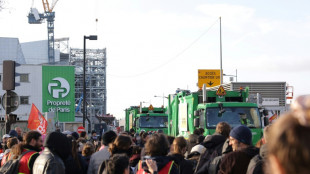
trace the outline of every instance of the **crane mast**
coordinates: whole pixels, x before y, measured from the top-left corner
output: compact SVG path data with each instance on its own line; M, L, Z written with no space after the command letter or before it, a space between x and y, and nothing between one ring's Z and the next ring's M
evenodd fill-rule
M55 64L54 45L54 24L55 12L53 12L53 8L54 8L58 0L53 1L52 6L50 6L48 0L42 0L44 11L44 13L41 13L39 14L37 9L33 8L31 8L31 10L28 16L28 23L33 24L41 24L45 18L47 22L48 40L48 63L51 64Z

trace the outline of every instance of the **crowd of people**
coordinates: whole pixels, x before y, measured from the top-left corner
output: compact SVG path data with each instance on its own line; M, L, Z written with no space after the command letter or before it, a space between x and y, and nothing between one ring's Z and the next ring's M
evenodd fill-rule
M310 173L310 96L301 96L291 105L291 111L280 117L275 123L264 128L262 139L254 146L252 140L252 131L247 127L242 125L231 128L229 124L225 122L218 123L214 134L204 136L204 129L198 129L186 139L181 136L177 137L167 136L161 132L155 133L141 132L137 133L132 130L118 134L113 131L106 131L99 139L92 135L88 138L86 132L80 133L67 131L63 132L58 131L50 132L45 136L36 131L29 131L23 135L21 129L17 127L8 134L3 135L0 151L1 164L0 173L8 168L10 162L18 159L18 173L29 174L80 174L141 174L148 173L155 174L159 173L164 174L264 174L283 174L298 173L303 174Z

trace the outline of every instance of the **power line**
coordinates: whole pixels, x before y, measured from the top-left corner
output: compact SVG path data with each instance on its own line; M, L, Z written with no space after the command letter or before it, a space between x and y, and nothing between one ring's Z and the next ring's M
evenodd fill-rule
M140 76L153 72L162 67L166 65L172 61L179 57L188 50L197 42L215 25L219 20L218 18L211 26L206 29L208 30L206 30L192 42L190 44L177 54L163 63L155 67L144 72L132 75L124 76L109 74L106 75L117 77L120 78L130 78Z

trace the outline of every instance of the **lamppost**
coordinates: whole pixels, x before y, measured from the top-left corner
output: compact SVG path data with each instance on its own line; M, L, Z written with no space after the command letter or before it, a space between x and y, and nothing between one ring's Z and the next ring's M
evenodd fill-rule
M83 46L84 44L83 53L83 126L85 129L85 119L87 119L90 126L90 121L87 116L87 112L86 99L86 79L85 81L86 73L86 39L93 40L97 40L97 35L93 35L87 36L84 35L84 42ZM90 128L91 127L88 127L88 131Z
M223 76L225 76L236 77L236 83L237 81L237 68L236 70L236 75L229 75L223 74Z
M163 96L159 96L155 95L154 97L159 97L163 98L163 108L164 106L164 100L165 98L168 99L168 97L164 96L164 93Z

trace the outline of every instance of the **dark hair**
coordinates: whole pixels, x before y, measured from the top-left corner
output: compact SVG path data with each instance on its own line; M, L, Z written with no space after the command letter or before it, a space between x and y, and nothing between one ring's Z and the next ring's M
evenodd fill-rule
M169 142L170 145L172 145L175 138L174 136L167 136L167 138Z
M167 138L164 134L153 134L151 138L148 139L145 145L145 152L147 155L154 156L166 156L168 154L169 146L170 145Z
M29 145L32 139L35 139L36 141L39 140L40 137L42 136L41 133L40 133L37 131L30 131L27 133L26 134L24 138L24 143L27 145Z
M86 133L87 132L83 131L80 133L80 137L86 138L84 137L86 137Z
M113 156L112 156L108 163L107 170L108 172L106 173L111 174L119 174L124 173L124 172L129 166L129 158L124 154L117 154Z
M24 140L23 142L16 145L12 147L11 153L13 154L13 159L17 159L19 156L20 155L22 154L23 148L25 145L29 145L32 139L33 139L37 141L39 140L39 138L43 135L37 131L31 131L27 132L24 136L23 140Z
M9 149L10 148L14 146L16 144L18 144L18 139L15 137L11 138L10 137L7 141L7 145Z
M78 157L78 150L77 143L75 139L72 135L67 135L67 137L71 145L71 154L75 162L79 169L81 169L81 165L79 160Z
M199 129L195 129L193 133L194 134L199 135L197 136L201 135L201 131Z
M201 133L202 136L205 130L203 129L205 128L199 128L199 129Z
M229 136L231 129L230 125L226 122L219 122L216 127L215 133L216 132L222 135L227 138L229 138Z

